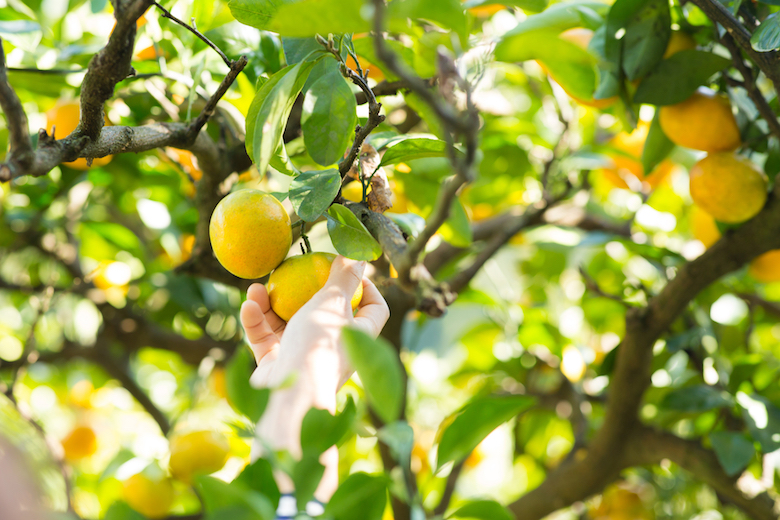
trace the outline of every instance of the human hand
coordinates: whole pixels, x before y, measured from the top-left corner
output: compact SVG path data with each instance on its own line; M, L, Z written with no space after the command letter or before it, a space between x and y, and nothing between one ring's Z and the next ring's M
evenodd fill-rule
M240 314L250 347L255 355L258 367L252 377L252 385L258 387L275 387L280 385L292 374L309 379L318 391L336 391L352 374L340 343L341 331L346 325L356 327L373 336L377 336L389 317L389 310L385 301L371 280L362 278L366 263L353 261L339 255L333 262L328 280L324 287L292 317L289 323L285 323L271 308L266 288L260 284L250 286ZM363 297L354 317L349 301L360 283L363 283Z

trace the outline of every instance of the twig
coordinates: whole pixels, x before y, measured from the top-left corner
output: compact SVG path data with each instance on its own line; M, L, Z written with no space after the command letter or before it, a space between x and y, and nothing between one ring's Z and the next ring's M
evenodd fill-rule
M188 141L193 142L202 128L208 121L211 116L215 113L217 104L227 91L248 62L246 56L242 56L237 60L230 63L230 70L220 84L218 88L208 101L196 120L190 124L187 130Z
M447 477L441 499L440 501L433 511L434 516L444 515L450 503L459 477L462 471L466 459L464 459L453 466L450 473Z
M0 38L0 107L4 113L9 131L9 161L13 162L22 168L27 168L33 159L32 143L29 134L28 121L20 100L8 81L5 56L2 38ZM0 168L0 180L5 175L3 170L8 168L4 163Z
M743 60L741 52L734 39L731 35L726 33L721 40L728 49L732 57L733 63L743 78L743 81L740 86L745 89L748 95L754 104L776 138L780 139L780 123L776 115L756 85L754 74L752 69L746 65Z
M226 65L232 69L234 62L227 57L221 49L194 27L184 22L173 15L165 8L157 2L153 0L152 4L162 11L164 19L165 17L184 27L195 35L215 51L217 52Z

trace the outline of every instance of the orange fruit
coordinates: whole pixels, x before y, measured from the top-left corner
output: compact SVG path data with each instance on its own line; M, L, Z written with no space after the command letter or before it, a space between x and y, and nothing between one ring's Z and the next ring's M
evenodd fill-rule
M627 175L632 175L640 181L647 182L651 188L655 188L666 178L673 168L673 162L665 160L658 164L649 175L645 176L641 158L644 146L649 130L650 124L646 121L640 121L636 128L631 133L621 132L610 140L609 145L629 155L615 154L610 156L615 166L602 170L603 176L618 188L629 189L629 185L625 181Z
M651 511L644 505L640 496L636 493L620 487L613 485L606 489L601 498L601 501L598 507L590 511L590 517L596 520L651 520L654 516Z
M695 40L690 34L680 31L672 31L667 47L663 56L663 60L683 50L695 49L697 45Z
M161 56L166 59L170 59L170 54L158 46L157 48L153 45L151 45L139 51L135 54L135 59L139 61L148 61L157 60Z
M351 182L343 188L341 192L343 198L349 201L354 202L362 202L363 188L360 182Z
M752 261L749 266L748 271L752 277L761 282L767 283L780 281L780 250L772 250L759 256Z
M329 276L331 265L337 255L321 252L316 252L291 257L286 260L277 268L273 272L269 278L267 286L271 307L280 318L287 321L324 286ZM360 283L351 300L352 310L356 309L362 298L363 289Z
M716 223L715 219L706 212L699 208L694 206L692 210L691 219L691 230L694 238L700 241L707 248L711 247L721 237L721 233Z
M139 473L132 476L123 482L122 491L123 498L131 508L150 519L157 519L166 517L174 500L174 489L170 479L161 475L157 478L150 477L143 473Z
M292 244L292 231L290 218L281 203L271 195L255 190L246 189L231 193L218 203L212 215L209 228L209 234L213 250L219 262L230 272L236 276L247 279L259 278L268 274L283 261Z
M741 143L740 132L729 101L725 95L718 94L708 89L701 88L688 99L680 103L661 107L660 111L659 120L661 127L670 140L679 146L709 152L727 151L736 149Z
M480 18L487 17L491 16L498 12L507 8L504 4L486 4L482 5L476 6L467 9L473 15Z
M46 113L47 119L47 131L50 135L54 134L57 139L62 139L68 136L77 128L80 118L80 105L78 101L68 101L66 102L59 102L50 110ZM74 161L62 163L75 169L84 170L89 168L86 158L80 158ZM112 155L93 159L92 164L93 167L106 165L112 160ZM110 122L104 113L104 121L107 126Z
M199 168L197 160L193 153L187 150L183 150L174 148L168 148L173 155L177 163L181 166L185 173L189 174L194 181L199 181L202 177L203 173L201 169Z
M226 373L224 367L216 367L212 372L209 380L209 384L214 393L221 398L227 399L227 390Z
M88 426L76 426L61 442L66 460L71 461L77 461L88 457L94 454L97 450L97 437L93 429Z
M693 166L690 171L690 192L694 203L718 221L726 223L741 223L755 216L763 207L767 197L767 179L762 171L746 158L729 152L721 152L708 155Z
M94 392L94 387L91 381L87 379L82 379L75 384L69 391L69 398L71 403L78 407L85 408L91 408L91 399Z
M211 474L221 469L227 461L230 447L226 437L220 433L212 431L195 431L186 434L175 436L170 443L170 460L169 464L171 473L174 477L189 484L194 476Z
M358 61L362 70L364 71L368 70L368 77L378 82L384 81L385 77L384 73L375 65L369 62L364 58L358 55L357 54ZM357 65L351 55L348 55L346 65L351 69L357 71Z

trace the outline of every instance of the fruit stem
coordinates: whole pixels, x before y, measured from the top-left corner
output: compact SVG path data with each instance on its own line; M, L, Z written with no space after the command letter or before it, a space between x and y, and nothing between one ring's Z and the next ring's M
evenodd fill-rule
M300 235L305 245L305 251L302 243L301 247L303 254L310 253L311 251L311 245L307 235L305 233L305 225L301 219L300 223L301 228Z

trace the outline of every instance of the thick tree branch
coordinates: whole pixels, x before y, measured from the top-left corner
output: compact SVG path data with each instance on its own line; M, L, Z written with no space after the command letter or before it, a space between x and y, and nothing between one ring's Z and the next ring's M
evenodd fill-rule
M9 159L23 168L28 166L32 160L33 151L28 126L28 121L20 100L8 81L5 56L2 37L0 40L0 107L4 113L9 133ZM2 178L4 165L0 165L0 178Z
M627 443L638 424L637 412L643 395L650 382L653 345L699 292L724 275L738 269L755 257L770 250L780 248L780 202L776 193L772 193L762 211L754 218L737 229L728 232L700 257L682 266L673 278L660 293L649 300L647 307L631 309L627 312L625 337L618 347L616 365L612 375L604 423L589 446L586 455L582 460L565 463L552 472L540 486L522 497L510 506L519 519L539 519L554 511L596 493L621 470L620 460L627 448Z

